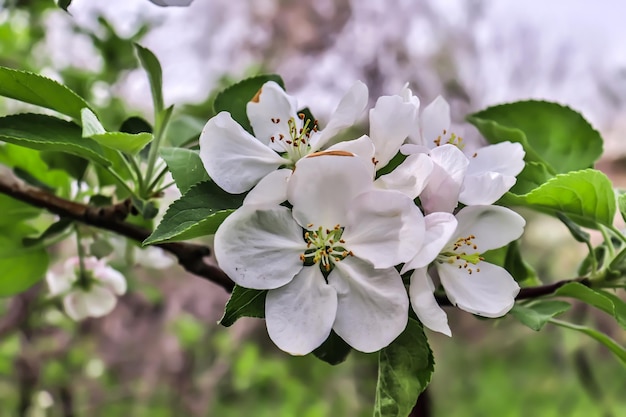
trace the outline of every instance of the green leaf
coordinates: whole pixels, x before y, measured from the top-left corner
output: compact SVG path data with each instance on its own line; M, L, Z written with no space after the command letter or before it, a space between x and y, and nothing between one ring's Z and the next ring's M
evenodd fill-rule
M313 354L319 359L331 365L337 365L345 361L352 349L344 340L333 331L331 329L331 333L325 342L313 351Z
M526 152L526 160L543 163L552 169L554 173L565 173L571 171L590 168L602 153L603 142L599 133L577 112L568 107L550 102L530 100L494 106L468 116L467 120L475 126L491 144L506 141L518 142L523 145Z
M156 229L142 244L146 245L171 241L186 240L196 237L214 234L219 226L234 210L242 205L244 195L236 195L228 194L212 182L208 181L197 184L190 188L181 198L170 205L161 222Z
M86 159L77 156L62 152L41 152L40 155L41 159L45 162L49 169L54 170L62 170L68 173L73 179L82 179L89 163Z
M0 235L0 270L3 272L0 275L0 297L12 296L26 290L43 278L48 268L48 256L45 248L40 246L28 248L24 247L21 242L23 234L11 234L4 230Z
M541 300L528 305L522 305L516 304L510 312L510 314L520 321L521 323L534 330L537 331L541 330L546 323L551 319L567 311L571 308L571 304L563 301L553 300Z
M576 224L572 221L564 214L560 212L557 212L556 215L564 224L568 229L576 241L583 243L591 244L590 238L590 234L582 229Z
M187 115L180 115L168 125L168 143L173 147L180 147L185 146L194 141L197 141L200 134L207 120L203 120Z
M156 56L148 49L136 43L134 45L140 62L142 66L147 73L151 89L155 114L160 114L164 108L164 103L162 91L162 68Z
M180 148L160 148L160 155L165 161L180 192L184 194L194 185L200 182L209 181L210 179L199 156L199 151Z
M606 291L601 292L590 288L582 284L576 282L572 282L560 287L554 294L558 296L564 296L574 298L584 302L597 308L614 317L622 327L626 329L626 316L623 315L626 308L623 301L617 297L611 297L606 295Z
M59 170L54 166L49 165L47 160L45 160L46 154L66 155L77 159L84 160L82 159L65 153L57 152L42 152L17 145L7 143L0 147L0 163L12 168L16 172L22 170L28 173L37 180L45 184L47 188L51 188L61 192L59 194L64 196L63 192L69 192L70 184L70 178L65 171Z
M51 109L71 117L76 120L80 120L81 109L89 106L87 102L74 92L65 86L53 80L34 73L2 67L0 67L0 95L35 105Z
M518 241L513 241L508 245L506 255L504 262L504 267L513 277L517 282L526 284L526 286L531 285L539 285L540 283L538 276L534 269L522 258Z
M618 207L621 215L625 222L626 220L626 194L622 191L618 193L617 199Z
M105 157L101 146L91 139L83 138L81 128L73 123L50 116L39 114L19 114L0 118L0 140L33 149L44 151L56 151L65 152L91 160L105 166L110 166L110 161Z
M134 134L122 132L107 132L101 124L94 113L85 107L81 112L82 129L83 127L82 136L85 138L90 138L104 146L130 154L135 155L150 142L154 139L152 133L143 132Z
M58 0L58 7L69 13L68 10L68 8L71 4L72 0Z
M553 177L548 168L545 164L537 162L527 162L521 173L517 177L517 181L510 191L515 194L521 195L527 193L543 184Z
M225 110L230 113L232 118L242 126L248 132L253 133L246 111L246 106L248 102L252 100L266 82L271 81L276 81L284 90L284 84L282 78L277 75L269 74L271 75L262 75L246 79L227 88L217 95L214 102L214 106L215 114Z
M434 368L434 358L421 324L409 318L407 329L393 342L388 346L380 351L379 356L378 380L376 394L374 417L404 417L408 416L415 404L419 395L429 384Z
M615 354L622 363L624 365L626 365L626 350L614 340L608 336L600 332L585 326L577 325L559 320L551 319L550 323L554 324L561 327L577 331L587 335L591 337L605 346Z
M554 215L559 211L583 227L598 228L598 223L608 226L612 225L615 214L616 206L615 197L610 180L602 172L592 169L586 169L556 176L544 184L526 194L518 196L508 192L500 201L506 205L521 205L528 206L534 209Z
M230 297L225 307L224 314L219 322L222 326L229 327L235 323L240 317L248 317L265 318L265 301L267 290L257 290L245 288L235 285Z
M21 240L24 247L28 247L37 245L41 243L44 243L46 239L53 237L65 231L69 226L73 224L73 220L66 218L61 218L60 220L50 225L42 234L35 238L29 237L25 237Z
M0 206L2 209L2 214L0 217L0 230L6 226L11 226L25 220L36 217L43 211L40 209L12 198L4 194L0 194Z

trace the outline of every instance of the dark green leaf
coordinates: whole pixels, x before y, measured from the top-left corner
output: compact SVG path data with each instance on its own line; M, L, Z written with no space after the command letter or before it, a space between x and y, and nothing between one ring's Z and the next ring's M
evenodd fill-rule
M540 283L539 279L534 269L522 258L518 241L513 241L508 246L506 256L504 263L504 267L513 277L517 281L525 286L534 285L539 285Z
M401 164L407 157L408 156L401 154L399 151L389 162L389 163L376 172L376 176L379 177L383 175L389 174L391 172Z
M146 120L142 118L137 116L133 116L125 120L122 124L119 129L120 132L135 134L142 133L153 133L152 127Z
M224 314L218 323L228 328L235 323L240 317L248 317L265 318L265 301L267 290L257 290L244 288L236 285L233 290L225 308Z
M161 222L153 233L144 241L144 245L180 240L186 240L196 237L214 234L217 229L227 216L231 214L234 210L242 205L244 195L236 195L228 194L212 182L202 182L189 189L181 198L170 205Z
M41 152L41 158L51 170L62 170L66 172L75 179L82 179L89 163L86 159L70 154L62 152Z
M590 288L582 284L576 282L572 282L560 287L555 293L555 295L569 297L577 299L597 308L614 317L622 327L626 329L626 316L622 316L626 308L623 303L619 298L607 296L605 291L601 292Z
M134 44L140 63L148 75L153 101L154 109L156 114L160 114L164 108L164 104L162 92L162 71L161 66L156 56L148 49L138 44Z
M253 133L246 111L246 106L248 102L252 100L266 82L271 81L276 81L284 90L284 84L280 76L271 74L273 75L261 75L244 80L227 88L215 97L214 108L216 114L222 111L228 111L234 120L238 122L246 131Z
M506 205L523 205L553 215L560 211L575 222L584 227L598 228L598 223L608 226L612 225L616 208L615 196L611 182L604 174L596 170L589 169L558 175L542 185L526 194L518 196L508 192L500 201Z
M65 86L53 80L34 73L6 68L0 66L0 95L35 105L51 109L71 117L76 120L80 120L81 109L89 106L83 99L74 92Z
M571 171L590 168L602 153L603 142L599 133L577 112L568 107L554 103L542 101L521 101L513 103L494 106L469 116L468 121L477 127L489 142L496 143L507 141L518 142L522 144L526 152L526 161L542 162L552 169L554 173L565 173Z
M590 234L580 228L577 224L572 221L564 214L560 212L557 212L556 215L564 224L568 229L576 241L583 243L591 244L590 239Z
M160 155L165 161L180 192L184 194L194 185L200 182L209 181L210 179L199 156L199 151L180 148L160 148Z
M378 379L374 413L374 417L404 417L408 416L415 404L419 395L429 384L434 368L434 359L425 334L420 323L409 318L408 326L399 337L387 347L382 349L379 354L379 362Z
M313 354L319 359L332 365L337 365L345 361L352 349L344 340L333 331L331 329L331 333L325 342L313 351Z
M83 138L81 128L75 124L50 116L39 114L20 114L0 118L0 140L37 150L46 151L60 151L83 157L105 166L111 165L110 161L106 158L100 145L91 139Z
M52 224L39 236L34 238L30 237L26 237L22 239L23 246L26 247L37 245L41 243L44 243L46 239L57 236L59 234L65 231L69 226L73 224L73 220L66 218L61 218L60 220Z
M527 162L521 173L517 177L517 181L510 191L515 194L521 195L527 193L543 184L553 177L546 165L538 162Z
M72 0L58 0L58 7L59 7L65 11L68 12L68 8L71 4Z
M190 143L197 140L207 120L201 120L197 118L186 115L179 116L168 125L168 143L173 147L179 147L186 146Z
M536 331L541 330L548 321L554 317L559 315L567 311L571 308L571 304L563 301L553 300L541 300L528 305L522 305L516 304L510 312L510 314L520 321L523 324Z

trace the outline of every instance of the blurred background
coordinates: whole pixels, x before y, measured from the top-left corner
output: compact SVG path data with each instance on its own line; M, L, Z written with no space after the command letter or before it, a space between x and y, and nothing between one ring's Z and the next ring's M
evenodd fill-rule
M134 56L132 42L139 42L153 51L163 63L165 104L176 104L179 124L198 130L212 115L211 103L216 91L244 77L265 72L278 72L302 106L309 106L322 124L343 94L358 78L368 85L372 102L380 95L396 93L407 81L425 105L441 93L452 105L454 122L461 125L466 114L493 104L529 98L557 101L581 112L605 137L605 156L599 165L617 185L626 186L624 170L626 119L626 5L614 0L564 0L515 2L511 0L389 0L320 0L313 2L278 0L197 0L188 8L160 8L145 0L74 0L67 15L48 0L0 1L0 65L39 72L62 81L102 110L105 126L117 127L131 114L151 119L149 85ZM131 290L110 316L77 324L45 301L46 287L39 284L23 295L0 301L0 416L42 416L370 416L376 380L376 356L352 353L346 363L332 367L310 356L295 359L281 352L268 340L262 320L243 319L227 330L216 325L228 295L220 288L166 263L161 270L144 267L149 254L129 249L113 263L128 277ZM626 372L610 354L594 342L549 326L537 334L508 318L493 322L449 309L453 338L429 333L437 364L428 393L434 416L626 416ZM545 282L574 277L586 249L573 241L564 226L539 214L523 213L529 219L522 251ZM576 305L567 319L592 323L624 345L626 336L608 317ZM3 114L23 111L25 106L3 99L0 108ZM72 245L56 247L52 255L60 259L71 251ZM470 126L462 124L467 136L477 136Z

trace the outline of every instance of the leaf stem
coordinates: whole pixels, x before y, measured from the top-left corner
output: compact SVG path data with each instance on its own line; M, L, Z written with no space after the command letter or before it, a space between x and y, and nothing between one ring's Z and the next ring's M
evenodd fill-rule
M149 194L154 183L153 176L159 149L169 122L173 110L173 106L171 106L160 113L155 109L155 126L154 139L150 146L147 165L147 169L145 179L146 183L150 184L145 191L145 194Z
M110 166L105 168L118 182L122 187L128 191L131 196L135 196L135 191L130 188L123 178L115 171L114 171Z

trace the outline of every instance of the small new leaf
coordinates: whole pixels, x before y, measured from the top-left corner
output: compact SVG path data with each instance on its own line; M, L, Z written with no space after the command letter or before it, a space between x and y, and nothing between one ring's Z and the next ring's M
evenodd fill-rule
M626 329L626 303L618 297L605 291L592 289L586 286L576 282L572 282L565 285L558 289L554 294L558 296L564 296L574 298L584 302L607 313L615 318L622 328Z
M265 301L267 290L257 290L245 288L236 285L233 290L225 308L224 314L218 323L228 328L235 323L240 317L248 317L265 318Z
M516 304L510 312L510 314L522 323L533 330L537 331L541 330L550 319L564 313L571 308L571 304L563 301L553 300L542 300L526 305Z
M161 114L164 108L164 103L162 91L162 68L156 56L148 49L136 43L134 45L140 62L142 66L147 73L151 89L155 114Z

